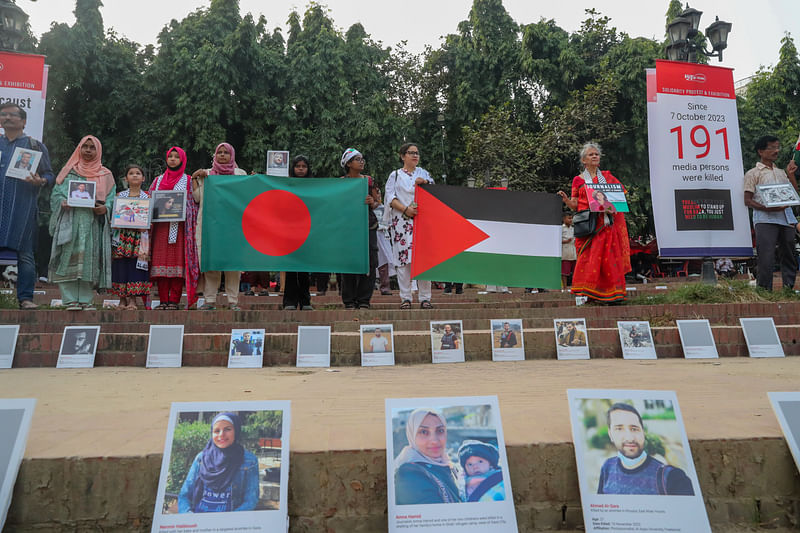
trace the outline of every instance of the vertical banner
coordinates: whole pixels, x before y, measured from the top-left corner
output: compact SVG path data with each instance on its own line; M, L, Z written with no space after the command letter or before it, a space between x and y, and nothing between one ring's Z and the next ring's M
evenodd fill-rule
M650 175L653 210L659 253L663 257L749 257L753 255L748 213L743 200L743 172L740 139L732 70L727 68L672 61L657 60L655 69L647 69L647 101Z
M0 103L12 102L16 104L27 113L27 120L25 130L26 134L40 140L42 139L45 110L47 78L47 68L44 62L46 56L8 52L0 52ZM0 127L0 132L4 131Z

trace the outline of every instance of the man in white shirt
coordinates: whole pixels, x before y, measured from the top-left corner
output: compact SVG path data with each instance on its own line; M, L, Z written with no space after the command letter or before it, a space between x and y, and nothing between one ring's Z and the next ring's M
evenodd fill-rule
M798 165L793 160L786 166L786 171L775 166L780 148L779 138L772 136L763 136L756 141L755 147L760 159L754 168L749 170L744 177L744 204L753 209L753 222L755 230L757 258L757 285L771 291L773 284L773 273L775 262L775 250L777 245L780 253L780 264L784 289L791 290L794 286L798 265L794 250L795 228L797 221L791 207L766 207L756 189L758 185L790 183L796 190L798 186L794 175Z
M374 331L374 336L370 340L370 352L386 352L388 348L388 339L382 336L382 332L380 328L376 328Z

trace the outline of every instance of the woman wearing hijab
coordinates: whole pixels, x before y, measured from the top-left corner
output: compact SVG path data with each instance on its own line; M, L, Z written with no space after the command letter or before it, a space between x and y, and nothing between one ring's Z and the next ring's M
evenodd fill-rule
M178 513L196 513L246 511L255 510L259 496L258 461L255 455L244 449L240 442L241 424L238 415L228 412L217 414L211 425L211 437L204 448L195 458L179 493L178 506Z
M395 460L395 496L397 505L447 503L461 502L458 484L458 466L451 461L447 453L447 430L445 417L436 410L421 408L413 411L409 416L406 426L408 445L403 448Z
M414 219L417 213L417 205L415 201L415 189L417 185L434 182L428 171L417 166L420 160L420 153L417 145L413 143L404 143L399 151L403 166L391 173L387 181L384 198L385 205L384 220L388 222L391 239L393 257L401 298L401 309L410 309L412 296L411 262ZM431 299L431 281L417 280L419 293L420 307L424 309L432 309Z
M196 291L199 274L199 262L195 238L195 229L197 217L197 207L194 201L187 201L185 221L153 223L151 233L151 256L150 279L157 284L160 301L159 309L177 309L185 280L188 303L187 309L197 301ZM149 190L150 195L159 190L189 191L190 177L184 173L187 159L184 149L173 145L166 153L167 171L155 179Z
M313 310L310 300L310 277L308 272L285 272L283 307L286 310ZM309 159L303 155L298 155L292 159L289 170L289 177L302 178L312 178L310 163Z
M379 197L375 195L373 177L362 174L365 166L365 159L359 151L353 148L349 148L343 153L340 163L345 173L344 178L359 178L368 180L368 193L364 202L368 208L369 252L369 270L367 274L341 274L342 282L341 291L342 299L346 309L369 309L372 293L374 292L378 259L377 229L378 221L373 211L379 202Z
M50 280L58 284L63 301L69 310L91 309L95 287L111 288L111 258L110 213L116 193L116 185L111 171L102 165L102 145L96 137L89 135L82 139L58 175L51 197L51 207L50 232L53 238L49 270ZM96 198L95 207L71 207L66 204L71 180L87 180L95 183Z
M228 143L224 142L216 146L211 169L201 169L194 172L192 176L192 195L195 201L199 206L199 213L196 228L196 238L198 257L200 258L202 235L203 194L205 178L209 175L247 175L247 172L241 169L236 165L234 147ZM206 302L201 309L212 310L216 308L216 299L220 283L222 272L218 271L203 271L204 283L203 294ZM225 288L230 309L239 311L238 300L241 271L225 271Z

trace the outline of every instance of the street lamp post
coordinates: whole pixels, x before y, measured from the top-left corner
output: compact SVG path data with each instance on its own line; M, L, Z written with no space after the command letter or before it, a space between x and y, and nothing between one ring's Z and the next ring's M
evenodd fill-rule
M667 30L671 44L667 46L667 55L669 60L678 61L697 62L698 53L708 57L717 57L721 63L723 56L723 51L727 46L727 39L732 27L731 23L720 21L719 17L710 25L706 29L705 34L713 48L710 52L706 49L705 40L699 44L693 39L697 36L701 17L703 13L697 9L690 8L687 3L686 9L676 18L669 23ZM704 256L701 273L701 282L714 285L717 281L713 258Z
M723 51L727 46L727 39L732 27L731 23L720 21L718 17L713 23L706 28L705 34L710 43L712 50L707 51L705 41L699 45L693 38L697 36L702 12L688 6L677 18L669 22L667 30L671 44L667 46L667 55L670 60L679 61L697 62L697 55L701 54L707 57L718 57L721 62L723 58Z
M12 0L0 0L0 48L5 50L16 51L19 45L25 37L25 25L28 19L28 15Z
M445 118L444 114L440 112L437 117L437 122L440 126L441 132L441 141L442 163L442 179L444 184L446 184L447 173L446 172L445 149L445 142L444 144L445 136Z

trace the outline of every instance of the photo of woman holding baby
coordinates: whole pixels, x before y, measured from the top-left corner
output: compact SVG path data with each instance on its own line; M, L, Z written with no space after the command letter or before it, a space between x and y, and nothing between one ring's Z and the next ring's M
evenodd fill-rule
M463 438L466 434L486 433L487 427L457 427L448 435L448 421L442 410L431 408L417 408L410 413L405 422L405 435L407 443L395 458L394 471L395 503L401 505L501 501L505 500L505 491L498 447L491 443L473 438ZM488 418L479 415L490 406L460 407L447 408L462 424L465 418L475 421Z

